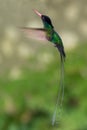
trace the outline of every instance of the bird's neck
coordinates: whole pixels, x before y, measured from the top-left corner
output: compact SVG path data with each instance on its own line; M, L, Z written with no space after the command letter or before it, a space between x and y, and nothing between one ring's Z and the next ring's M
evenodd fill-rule
M47 30L53 30L53 27L49 24L45 22L46 23L42 23L44 24L44 28Z

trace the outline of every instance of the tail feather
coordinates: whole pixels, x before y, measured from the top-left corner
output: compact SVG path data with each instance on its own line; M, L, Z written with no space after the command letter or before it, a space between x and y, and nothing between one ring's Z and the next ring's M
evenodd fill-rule
M54 112L52 119L52 125L54 125L56 120L57 110L58 107L58 113L59 115L57 116L60 116L60 113L62 106L64 95L64 65L65 55L66 57L64 50L64 48L58 45L59 46L56 46L58 49L60 53L61 62L61 66L60 77L60 87L58 91L56 104Z

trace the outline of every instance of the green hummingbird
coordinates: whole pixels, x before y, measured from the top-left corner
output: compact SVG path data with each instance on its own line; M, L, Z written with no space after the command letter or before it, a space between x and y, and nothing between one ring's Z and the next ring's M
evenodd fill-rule
M61 38L58 33L54 30L54 27L52 23L50 18L47 16L40 13L36 10L34 10L35 13L39 16L40 16L41 19L43 23L44 27L45 28L36 28L20 27L20 28L27 36L34 39L47 41L47 40L54 44L54 45L58 50L60 54L61 62L61 71L60 86L60 90L59 88L58 93L57 100L54 113L52 119L52 125L56 124L55 123L57 111L58 104L60 108L62 105L62 103L64 95L64 63L66 55L65 54L63 43ZM62 98L61 96L62 93Z

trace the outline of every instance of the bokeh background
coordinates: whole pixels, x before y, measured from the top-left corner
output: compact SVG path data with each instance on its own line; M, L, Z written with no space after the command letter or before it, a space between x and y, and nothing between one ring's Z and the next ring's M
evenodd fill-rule
M87 48L87 0L26 0L0 0L0 130L87 130ZM59 87L60 69L60 59L58 51L53 47L51 43L47 42L41 42L29 39L27 39L21 31L17 28L18 26L35 27L43 27L42 23L39 17L34 14L33 9L36 9L42 13L47 15L51 18L56 29L61 36L63 41L66 53L65 70L65 93L63 105L63 109L60 120L57 114L57 119L59 122L57 126L51 127L51 120L54 109L57 96L57 92Z

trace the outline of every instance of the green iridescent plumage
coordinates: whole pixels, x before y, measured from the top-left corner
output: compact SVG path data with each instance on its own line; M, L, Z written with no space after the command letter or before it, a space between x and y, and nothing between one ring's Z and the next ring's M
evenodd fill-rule
M42 15L41 18L43 22L44 28L46 31L46 36L47 40L53 43L54 45L55 43L55 47L57 47L60 53L61 57L61 59L65 58L65 54L62 40L58 33L54 30L54 26L53 26L51 21L49 17L44 15Z
M36 10L33 11L37 14L37 15L41 17L44 27L45 28L33 28L21 27L20 29L29 37L35 39L42 40L46 41L47 40L54 44L54 45L58 50L60 52L61 62L61 71L60 76L61 74L60 81L60 87L58 92L58 96L57 98L55 110L52 118L52 125L56 124L55 123L57 111L57 107L61 108L64 95L64 66L65 54L62 40L58 33L54 30L54 26L53 26L51 21L49 17L45 15L43 15Z

